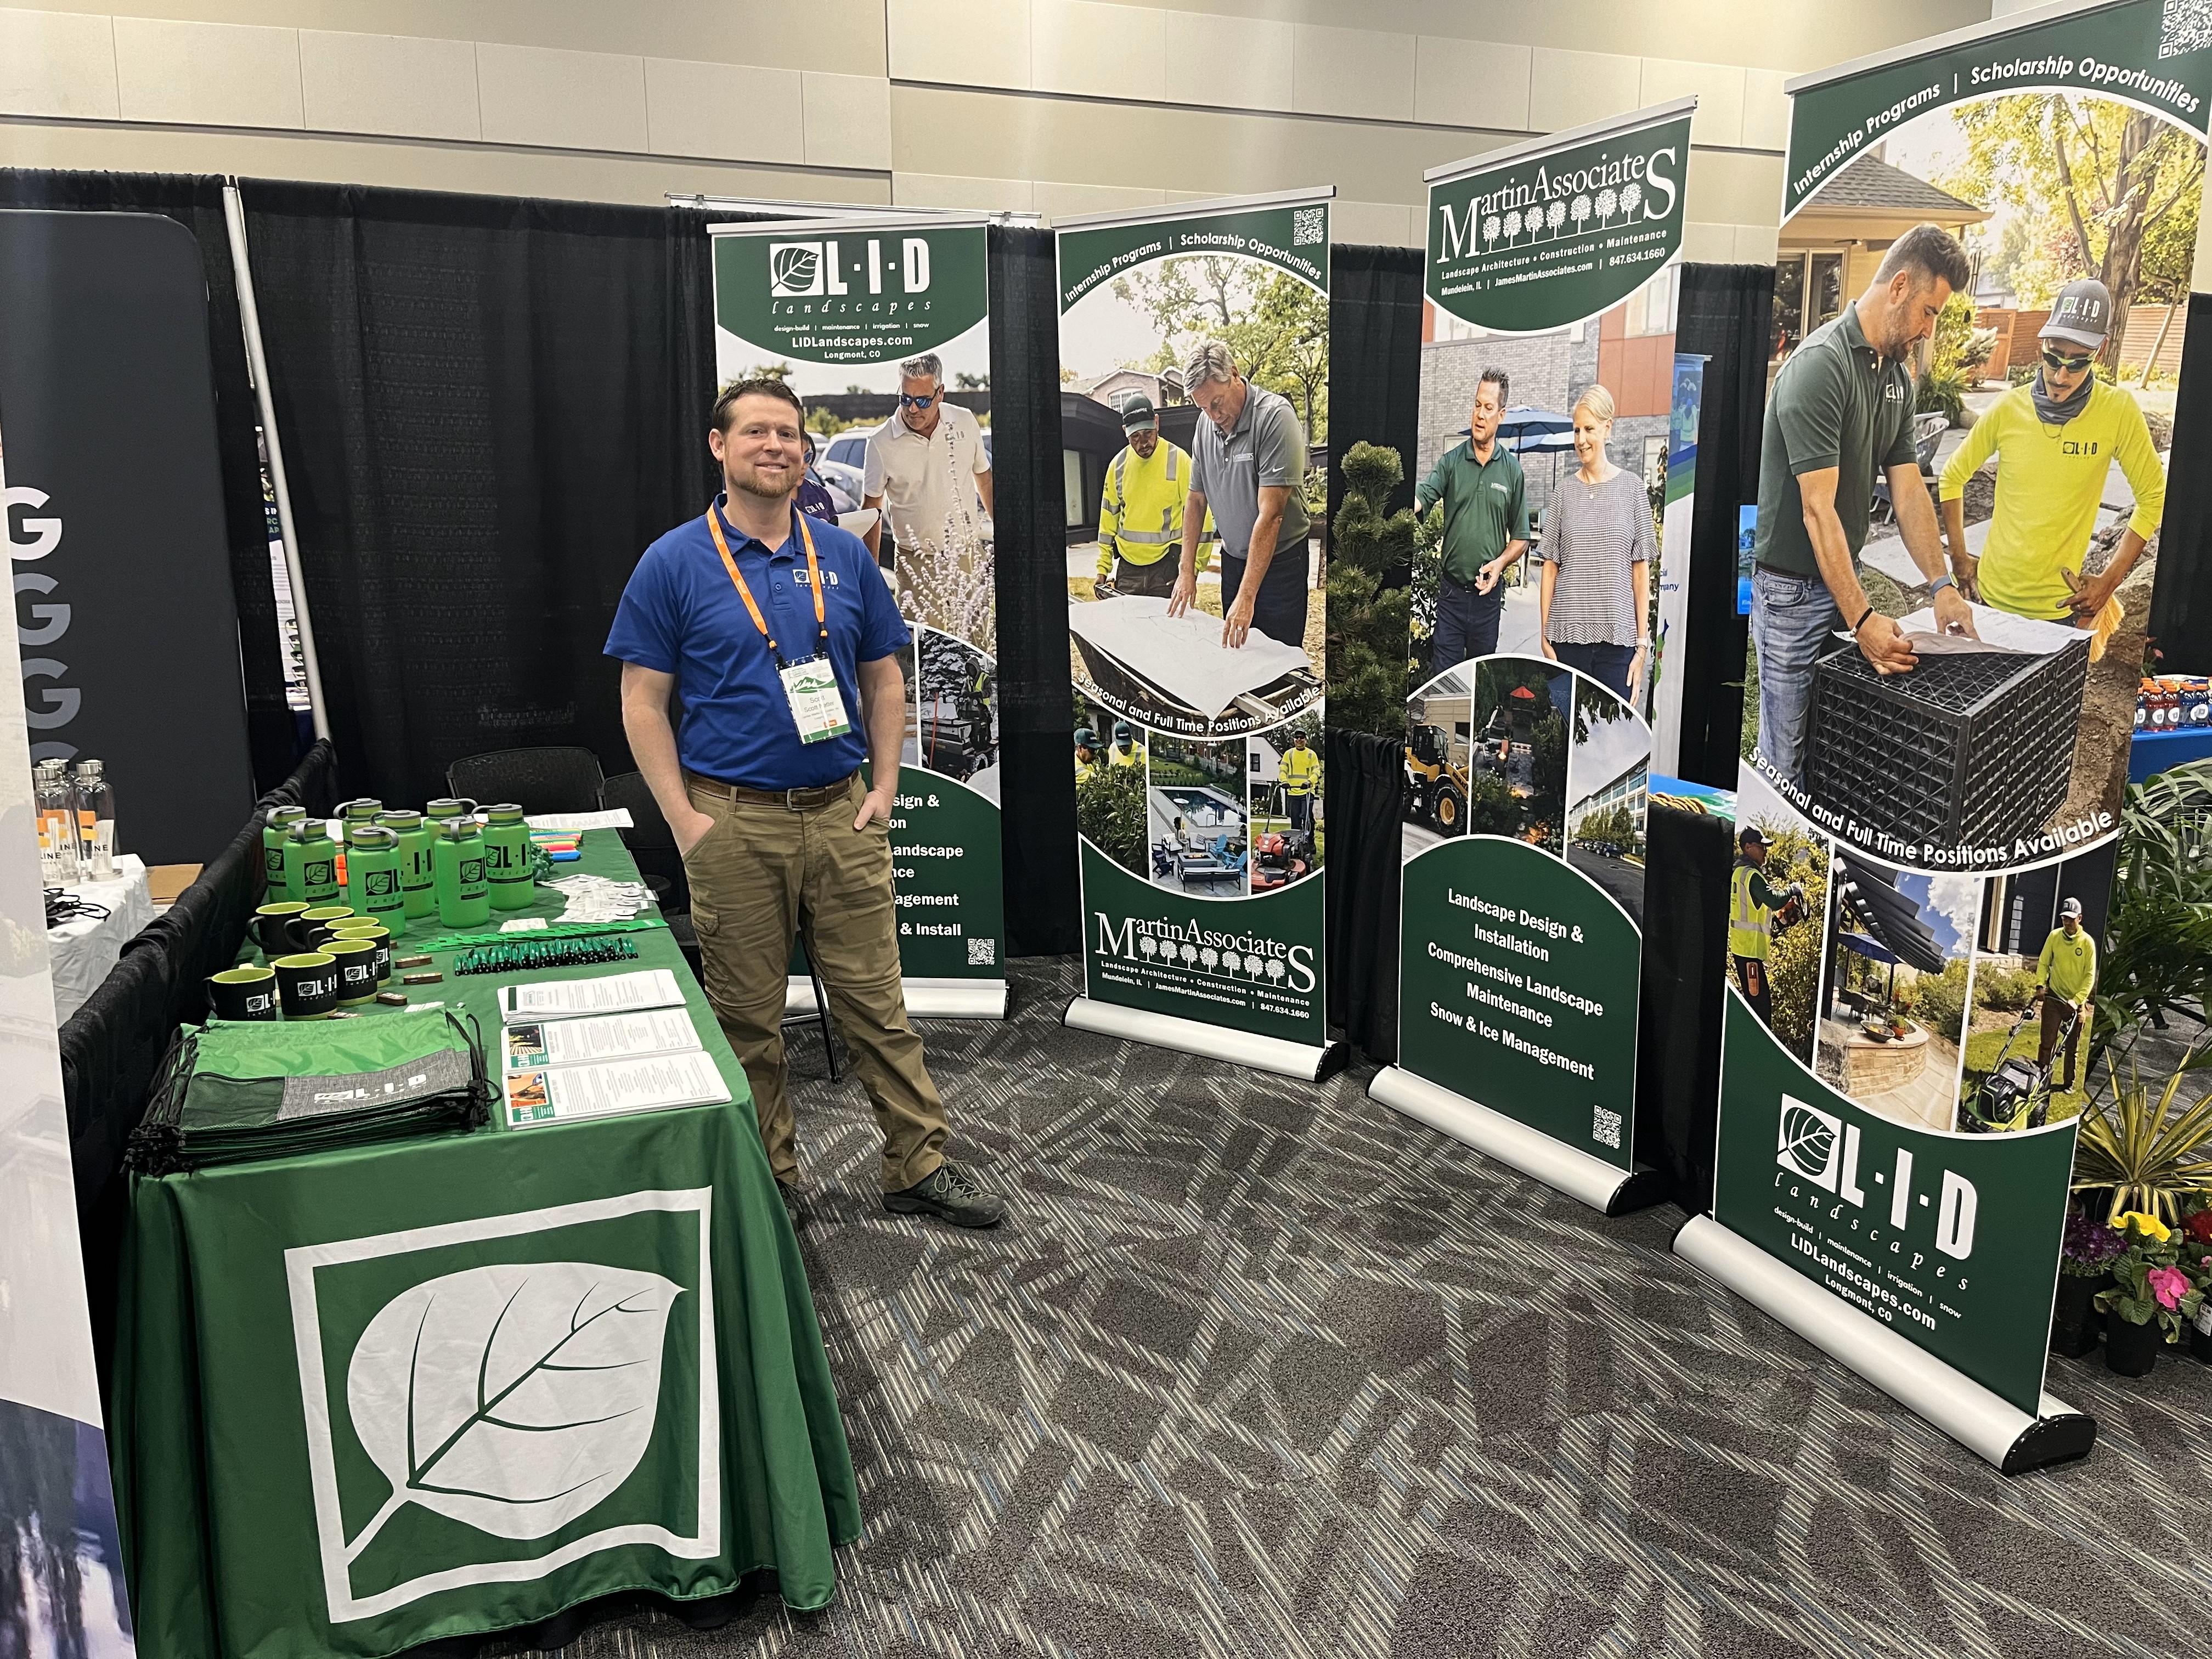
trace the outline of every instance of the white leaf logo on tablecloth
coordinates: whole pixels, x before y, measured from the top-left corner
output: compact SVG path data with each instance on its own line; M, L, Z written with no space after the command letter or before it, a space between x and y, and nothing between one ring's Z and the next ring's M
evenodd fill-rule
M483 1266L425 1281L394 1298L372 1319L356 1347L347 1373L347 1402L358 1439L393 1488L385 1504L345 1550L353 1560L398 1509L410 1502L501 1538L532 1539L545 1536L592 1508L617 1488L643 1458L658 1408L665 1323L683 1286L651 1272L568 1261Z

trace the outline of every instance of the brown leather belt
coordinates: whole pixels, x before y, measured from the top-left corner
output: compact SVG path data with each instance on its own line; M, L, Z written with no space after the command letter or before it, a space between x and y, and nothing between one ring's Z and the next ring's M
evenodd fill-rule
M814 810L847 799L857 772L830 785L774 791L762 791L687 772L684 776L688 786L699 787L712 794L721 796L736 804L770 805L793 811Z

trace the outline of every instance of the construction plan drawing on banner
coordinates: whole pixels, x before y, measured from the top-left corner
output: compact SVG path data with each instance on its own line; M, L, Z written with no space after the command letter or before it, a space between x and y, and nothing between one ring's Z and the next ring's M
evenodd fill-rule
M719 381L766 375L787 384L805 402L808 472L798 505L859 535L874 556L913 632L899 658L907 697L907 727L891 830L901 954L908 1008L915 1014L1000 1018L1005 1009L992 453L992 379L986 221L949 216L927 223L846 220L714 227ZM787 994L794 1012L812 1007L812 983L795 950Z
M1328 1049L1321 967L1327 819L1322 759L1324 595L1319 585L1328 405L1329 210L1325 192L1291 193L1062 222L1058 238L1062 416L1070 518L1066 564L1070 665L1076 696L1073 749L1085 936L1086 988L1068 1018L1144 1039L1309 1073ZM1224 1031L1261 1041L1231 1049Z

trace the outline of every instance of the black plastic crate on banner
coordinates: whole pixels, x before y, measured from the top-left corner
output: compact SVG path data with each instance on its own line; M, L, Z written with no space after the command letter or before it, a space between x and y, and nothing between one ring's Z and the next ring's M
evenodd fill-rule
M1924 655L1911 674L1879 676L1855 647L1846 646L1820 661L1815 669L1807 776L1814 805L1842 813L1861 827L1913 843L1948 847L2002 844L2039 831L2067 797L2089 661L2087 635L2047 656L1984 652L1952 656Z

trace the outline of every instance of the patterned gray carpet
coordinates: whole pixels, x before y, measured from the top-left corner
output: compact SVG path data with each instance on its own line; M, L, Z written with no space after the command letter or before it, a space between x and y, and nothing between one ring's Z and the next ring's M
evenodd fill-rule
M2010 1482L1667 1254L1676 1210L1608 1223L1364 1098L1364 1071L1316 1089L1060 1028L1072 967L1015 963L1015 1017L1002 1027L932 1024L926 1033L960 1147L1018 1206L1006 1227L981 1237L893 1219L876 1208L873 1126L857 1085L824 1082L819 1046L798 1050L799 1128L812 1216L802 1236L852 1442L869 1533L843 1556L841 1599L823 1613L794 1618L766 1597L720 1631L696 1633L657 1613L594 1627L567 1650L576 1658L746 1655L872 1659L1261 1656L1472 1659L1476 1656L2165 1656L2202 1651L2212 1589L2212 1368L2169 1359L2141 1384L2054 1360L2050 1388L2100 1419L2100 1443L2085 1463Z

